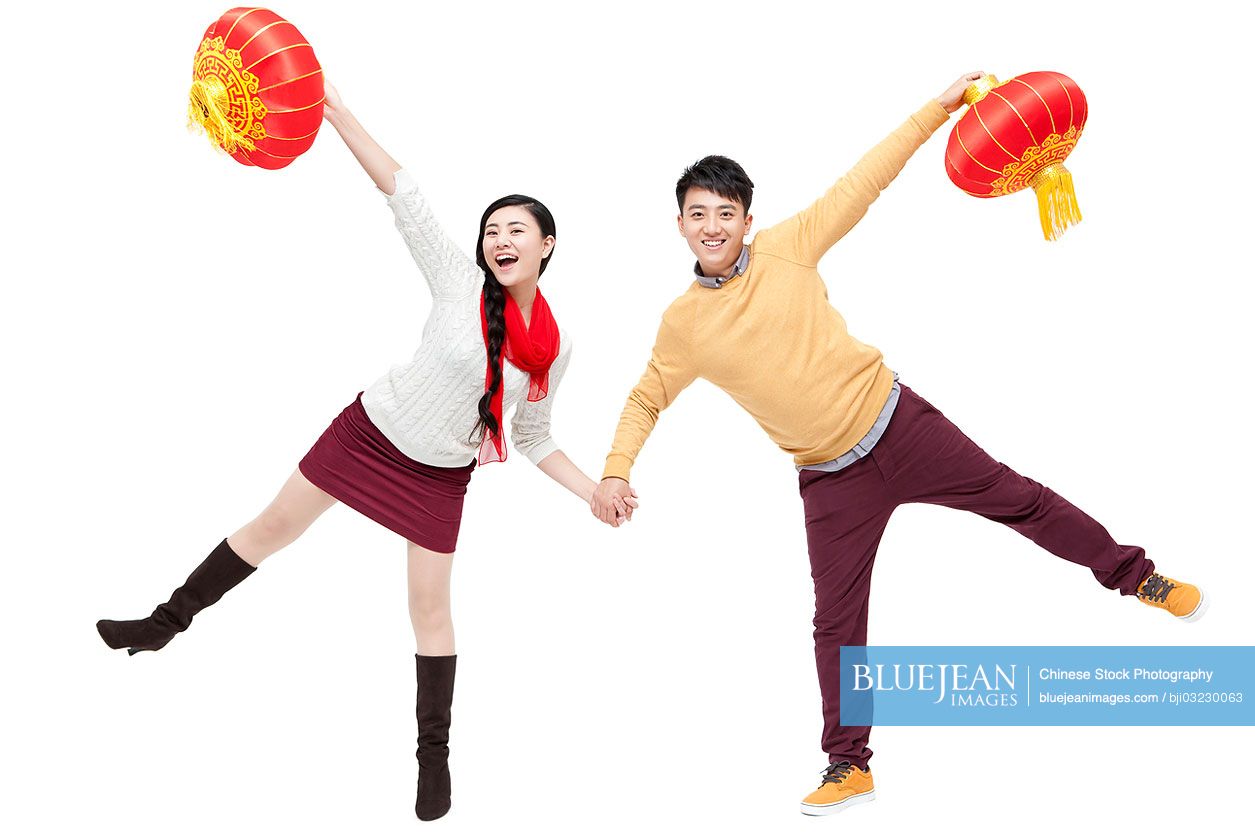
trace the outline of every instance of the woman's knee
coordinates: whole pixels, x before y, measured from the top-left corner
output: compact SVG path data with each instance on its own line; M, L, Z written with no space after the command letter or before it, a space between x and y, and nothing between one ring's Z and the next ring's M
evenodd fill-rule
M252 525L254 535L260 540L279 548L288 544L297 538L308 525L290 511L282 506L271 505L259 515Z
M438 623L449 620L451 611L450 598L447 590L419 589L411 588L409 594L409 607L412 617L417 621Z
M310 483L298 470L285 484L276 498L253 520L234 536L238 539L247 541L254 551L263 552L263 557L281 549L295 540L326 510L335 503L335 499Z
M239 533L252 544L255 550L263 551L267 555L279 550L295 541L309 526L312 521L307 515L300 513L284 504L276 502L270 505Z
M452 625L451 611L448 606L426 606L418 605L411 601L410 612L412 624L417 634L424 635L433 635L451 631Z

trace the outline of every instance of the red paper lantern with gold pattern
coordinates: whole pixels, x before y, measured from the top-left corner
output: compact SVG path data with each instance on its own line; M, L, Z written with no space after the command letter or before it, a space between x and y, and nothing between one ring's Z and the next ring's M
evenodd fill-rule
M189 123L203 127L210 140L242 164L277 170L287 165L312 145L322 121L324 97L322 70L309 43L294 25L266 8L242 7L229 10L206 30L195 57L189 105Z
M1055 71L1030 72L1001 83L988 74L971 85L964 94L964 102L970 106L951 132L946 153L946 170L953 183L975 197L996 197L1031 187L1037 193L1042 230L1048 241L1059 237L1068 226L1082 220L1069 171L1062 165L1081 135L1088 113L1085 95L1072 79Z

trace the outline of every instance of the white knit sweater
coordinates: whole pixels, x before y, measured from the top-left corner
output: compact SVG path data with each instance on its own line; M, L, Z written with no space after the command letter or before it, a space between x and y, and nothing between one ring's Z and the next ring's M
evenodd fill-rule
M484 392L487 357L478 313L484 274L445 234L410 175L404 170L395 173L395 193L387 198L400 231L431 290L434 304L424 326L421 342L409 363L393 368L362 394L365 412L383 435L407 456L425 464L442 467L463 467L476 458L479 444L469 439L478 417L477 405ZM560 329L560 350L550 369L548 395L535 403L525 400L530 376L506 360L504 364L503 416L517 403L511 424L510 444L536 464L558 448L550 435L551 410L557 389L570 360L571 343L566 332Z

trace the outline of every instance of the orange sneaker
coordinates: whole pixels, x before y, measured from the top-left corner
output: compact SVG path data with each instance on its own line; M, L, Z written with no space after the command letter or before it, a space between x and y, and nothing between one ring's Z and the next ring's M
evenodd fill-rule
M1136 594L1140 601L1150 606L1166 610L1181 620L1188 622L1195 621L1202 617L1207 607L1207 601L1201 589L1194 585L1180 582L1157 573L1153 573L1140 584Z
M818 816L836 813L858 804L875 800L875 793L873 781L870 771L857 768L846 761L831 764L824 772L821 786L805 798L801 805L801 812L806 815Z

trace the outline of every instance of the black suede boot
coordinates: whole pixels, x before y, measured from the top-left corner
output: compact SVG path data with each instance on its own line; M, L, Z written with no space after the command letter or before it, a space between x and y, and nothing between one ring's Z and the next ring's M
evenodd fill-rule
M148 618L128 621L101 620L97 622L97 630L106 644L115 649L128 648L128 654L132 655L143 650L158 650L166 645L177 633L187 629L195 615L205 608L217 602L224 594L251 574L256 569L234 553L225 538L191 574L182 586L175 590L168 602L158 606Z
M416 656L418 745L416 753L419 767L415 813L420 820L428 821L440 818L449 811L451 803L451 788L448 761L448 745L451 705L457 656Z

